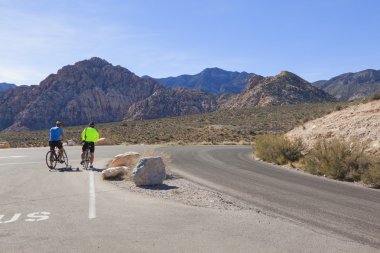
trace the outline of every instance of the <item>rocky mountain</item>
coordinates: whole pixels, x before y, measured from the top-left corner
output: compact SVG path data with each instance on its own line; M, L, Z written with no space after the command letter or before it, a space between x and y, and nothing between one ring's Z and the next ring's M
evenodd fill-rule
M193 75L181 75L176 77L160 78L154 79L159 83L167 87L181 87L191 89L200 89L209 93L218 95L224 93L229 93L236 94L242 92L245 88L249 79L253 74L245 72L236 72L226 71L222 69L218 68L207 68L200 73Z
M293 73L282 71L281 73L273 77L264 77L257 75L251 77L248 83L247 88L242 94L233 96L221 102L220 107L224 109L231 108L238 108L262 106L273 105L296 104L305 103L328 102L335 101L334 97L319 89L313 86L309 83Z
M376 70L368 69L360 72L343 74L326 81L319 81L313 84L320 88L339 99L339 100L350 101L368 97L374 93L380 92L380 70Z
M376 100L365 104L353 105L342 110L331 113L323 117L307 122L287 133L287 135L290 139L301 138L306 147L310 149L319 140L329 140L336 138L350 142L359 143L365 145L368 152L379 154L380 149L380 100Z
M131 106L128 111L127 118L132 120L149 119L169 117L192 114L204 113L213 111L217 109L216 97L200 90L191 90L183 88L164 88L156 91L149 97Z
M0 92L6 91L6 90L15 88L18 87L14 84L6 83L2 82L4 83L0 83Z
M64 67L55 74L50 75L38 85L27 87L20 87L0 93L0 131L4 129L14 130L27 129L42 129L51 127L57 119L68 125L86 124L90 121L103 122L119 121L129 117L134 118L155 117L147 112L147 117L143 112L148 111L132 105L145 100L152 96L151 101L155 102L156 94L170 94L170 90L161 86L152 79L144 79L137 76L128 70L120 66L115 66L97 57L82 61ZM190 97L191 92L178 90L175 94L182 100L174 103L176 97L171 97L173 104L178 104L183 107L179 112L174 110L157 114L156 118L161 115L169 116L197 112L192 106L195 102L186 100L188 98L196 98L198 105L197 109L201 112L209 110L209 95L203 99L203 94L197 93ZM133 111L139 112L138 116L134 115ZM166 107L162 110L170 109Z
M312 85L316 87L321 89L323 86L327 81L328 80L321 80L311 83Z

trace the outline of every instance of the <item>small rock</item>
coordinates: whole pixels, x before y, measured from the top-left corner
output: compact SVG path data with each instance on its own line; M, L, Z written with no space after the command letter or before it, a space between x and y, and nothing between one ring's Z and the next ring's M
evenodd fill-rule
M115 177L122 176L126 173L124 172L127 171L128 167L122 166L120 167L112 167L102 171L102 175L103 179L113 178Z
M99 138L97 142L96 141L96 145L112 145L112 142L107 138Z
M5 142L0 142L0 149L10 148L10 146L9 142L3 141Z
M67 142L67 146L75 146L76 144L74 140L68 140Z

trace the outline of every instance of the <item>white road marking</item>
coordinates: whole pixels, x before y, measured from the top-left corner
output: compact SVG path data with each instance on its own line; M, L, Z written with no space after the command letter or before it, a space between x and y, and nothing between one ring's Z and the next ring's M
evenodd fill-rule
M27 222L36 222L46 220L50 218L50 212L46 212L45 211L41 212L36 212L30 213L26 215L27 219L24 220ZM21 213L16 213L12 216L8 216L6 217L10 220L2 221L5 216L6 215L1 214L0 217L0 224L4 224L11 223L18 221L19 219L22 215Z
M0 166L11 165L16 165L31 164L37 164L42 162L21 162L19 163L1 163Z
M3 224L7 223L11 223L17 221L21 215L21 213L16 213L11 219L3 222L0 221L0 223L5 223ZM1 219L0 217L1 220L4 216L5 215L0 215Z
M50 212L33 212L35 213L31 213L27 215L28 219L25 219L25 221L30 222L41 221L49 219Z
M0 159L14 158L22 158L27 156L8 156L6 157L0 157Z
M94 173L95 172L91 171L89 173L89 212L88 217L89 219L93 219L96 218L96 210L95 193L95 186L94 177Z

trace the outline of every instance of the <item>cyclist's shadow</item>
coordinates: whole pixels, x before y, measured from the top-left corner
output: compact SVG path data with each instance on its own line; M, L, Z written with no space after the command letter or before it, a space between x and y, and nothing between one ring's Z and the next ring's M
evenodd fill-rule
M87 170L85 169L81 169L84 171L90 171L97 172L101 172L106 169L92 168L88 168Z
M78 168L73 168L70 166L65 167L52 169L49 169L50 172L82 172L86 171L101 172L106 169L93 168L89 168L86 170L87 169L76 167Z
M51 169L48 171L53 172L81 172L83 171L78 168L73 168L70 166L67 167L66 167Z

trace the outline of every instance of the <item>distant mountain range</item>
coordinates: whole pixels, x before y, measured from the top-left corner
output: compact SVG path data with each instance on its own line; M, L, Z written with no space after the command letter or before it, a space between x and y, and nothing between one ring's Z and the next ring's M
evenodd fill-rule
M46 129L52 126L56 120L61 120L66 125L76 125L87 124L90 120L99 123L127 120L151 119L209 112L221 109L242 108L262 106L336 101L334 97L312 85L293 73L284 71L273 77L265 77L244 72L231 72L215 68L207 69L194 76L186 75L164 80L174 87L166 87L158 83L163 81L147 77L141 78L122 66L115 66L102 59L95 57L62 68L55 74L50 75L38 85L13 87L0 93L0 130ZM363 74L361 79L355 75L356 82L366 83L376 83L378 79L378 72L374 71L369 74ZM334 86L332 80L313 83L324 89ZM346 79L352 81L354 78L347 74ZM198 85L194 80L199 80Z
M191 89L200 89L215 95L228 94L238 94L244 91L247 85L248 80L257 74L242 72L234 72L223 70L219 68L207 68L200 73L193 75L181 75L177 77L159 78L154 78L157 82L167 87L179 87ZM373 70L369 69L355 73L346 73L330 79L331 80L321 80L310 84L325 91L339 100L344 101L350 101L368 97L374 93L380 92L380 70Z
M6 91L6 90L15 88L18 87L14 84L8 83L2 82L4 83L0 83L0 92Z
M215 95L219 95L224 93L228 93L237 94L242 92L246 87L248 80L255 74L244 72L234 72L228 71L218 68L207 68L200 73L193 75L181 75L176 77L160 78L154 78L158 83L167 87L175 88L176 87L180 87L190 89L200 89L207 92Z
M365 98L373 94L373 93L380 92L380 70L375 70L370 69L354 73L346 73L333 78L329 80L324 80L312 83L317 87L322 89L335 97L340 100L347 101L356 100L361 98Z

